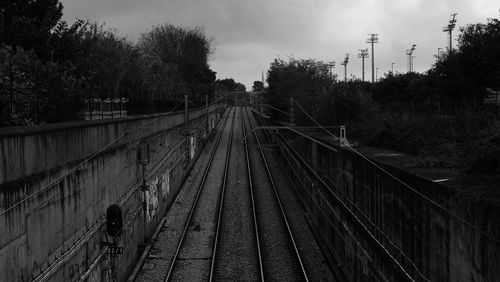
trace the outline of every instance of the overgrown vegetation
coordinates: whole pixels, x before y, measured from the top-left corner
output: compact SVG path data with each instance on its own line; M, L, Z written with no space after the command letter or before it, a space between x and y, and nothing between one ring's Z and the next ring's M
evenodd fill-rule
M213 51L213 40L207 37L200 27L190 28L179 27L168 23L157 26L141 36L139 42L135 44L117 35L116 31L107 28L103 25L82 20L78 20L71 24L61 20L63 7L58 0L40 1L17 1L2 1L0 5L0 126L27 125L72 120L76 119L78 111L82 110L85 99L100 98L126 97L130 99L129 110L133 113L164 111L181 102L185 94L189 95L191 103L196 104L204 100L205 95L213 96L215 79L215 74L208 65L208 61Z
M246 91L246 89L245 85L239 82L237 82L232 78L227 78L223 79L218 79L216 82L216 86L220 92L242 92Z
M411 73L394 75L390 73L376 84L370 84L359 81L339 82L329 76L327 64L321 61L290 58L287 62L278 58L273 62L267 75L269 100L283 111L289 112L289 100L292 96L309 113L322 124L348 124L350 138L365 145L382 147L409 153L420 157L422 166L450 167L462 169L465 175L480 179L487 184L498 183L500 168L500 107L496 104L487 103L487 98L500 89L500 22L496 19L489 19L487 23L472 24L462 28L457 49L442 56L426 74ZM312 124L296 107L296 122L300 124ZM275 114L281 119L289 119L286 115Z

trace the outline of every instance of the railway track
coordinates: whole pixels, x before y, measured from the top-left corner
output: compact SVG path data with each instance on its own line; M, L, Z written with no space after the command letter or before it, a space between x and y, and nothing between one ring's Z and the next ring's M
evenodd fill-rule
M206 156L204 160L205 165L199 169L194 182L187 186L186 194L176 201L176 207L168 217L157 242L139 275L140 281L310 281L305 268L280 197L275 183L283 183L283 175L272 176L271 169L263 149L264 136L253 130L255 120L246 107L234 107L227 110L211 151ZM306 255L317 248L303 250Z
M221 226L221 222L222 216L224 209L224 201L227 184L229 168L229 165L231 157L231 152L233 140L235 119L237 108L233 113L233 121L230 138L228 143L228 147L226 159L224 169L224 174L221 187L222 190L220 200L217 216L217 220L213 251L212 252L212 256L210 272L209 280L212 281L214 280L215 272L215 267L218 243Z
M248 170L253 184L257 184L252 189L255 206L255 226L258 231L259 241L259 246L262 264L262 280L267 280L274 281L278 280L291 281L309 281L309 279L296 243L288 220L276 188L276 185L265 155L262 146L258 133L254 129L254 125L253 117L248 113L248 109L244 108L243 114L246 121L244 127L248 127L252 134L248 134L245 146L248 153L248 147L256 149L249 153Z
M201 181L198 187L198 191L186 221L179 241L166 276L165 281L176 281L180 280L189 281L196 277L206 281L212 274L214 266L206 263L212 258L215 248L211 251L210 245L214 246L212 239L214 236L212 223L215 210L220 210L223 200L227 177L228 167L232 143L232 138L234 130L235 111L234 109L229 112L227 119L232 115L229 136L225 150L219 145L225 130L222 130L218 136ZM215 171L220 163L222 158L224 162L224 170L222 174L222 187L217 187L217 176L219 173ZM204 245L204 249L199 247ZM207 252L212 254L208 256Z
M220 218L218 228L220 232L217 236L218 240L215 248L212 263L214 269L213 274L210 278L210 281L255 281L264 281L263 270L256 217L255 204L253 193L253 184L251 175L250 162L248 155L248 149L242 138L247 134L241 108L237 108L237 114L240 118L237 124L236 141L234 144L230 163L231 171L228 190L226 194L227 200L220 207L219 214Z
M257 221L255 199L254 194L254 190L252 178L252 172L251 168L250 161L248 146L246 136L247 136L247 132L245 124L245 121L243 113L240 115L241 119L242 129L244 145L247 174L249 185L249 192L251 200L252 212L252 216L255 234L257 253L257 257L259 264L259 276L261 281L264 281L264 275L262 259L262 254L260 246L259 230Z

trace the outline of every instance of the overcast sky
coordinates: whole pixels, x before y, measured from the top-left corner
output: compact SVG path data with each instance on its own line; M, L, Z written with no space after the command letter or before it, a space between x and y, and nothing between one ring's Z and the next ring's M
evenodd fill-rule
M210 63L218 78L231 77L251 88L253 81L261 79L261 73L266 71L275 57L311 58L326 61L336 61L334 72L343 78L344 70L340 64L347 52L351 54L347 72L361 78L361 59L357 58L358 49L370 47L366 42L369 33L379 33L379 43L375 45L375 67L379 68L379 77L390 70L392 61L396 72L407 72L406 50L416 43L414 71L423 72L429 69L434 61L437 48L447 46L447 35L441 30L448 22L451 13L457 13L457 28L453 36L456 40L458 28L470 23L486 22L486 18L498 18L500 3L495 0L310 0L98 0L60 0L64 6L64 19L72 23L76 17L105 23L108 27L116 29L119 34L135 42L141 33L149 31L152 27L166 22L187 27L202 26L208 36L214 37L216 50ZM366 79L371 79L371 58L365 61Z

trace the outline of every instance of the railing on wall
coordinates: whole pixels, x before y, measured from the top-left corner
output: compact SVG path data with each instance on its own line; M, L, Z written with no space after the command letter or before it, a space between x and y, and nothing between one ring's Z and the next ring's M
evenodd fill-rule
M117 118L124 117L128 115L128 111L127 111L129 100L130 99L122 97L120 98L107 98L103 99L99 98L84 98L84 109L78 115L80 120L91 120L102 119Z

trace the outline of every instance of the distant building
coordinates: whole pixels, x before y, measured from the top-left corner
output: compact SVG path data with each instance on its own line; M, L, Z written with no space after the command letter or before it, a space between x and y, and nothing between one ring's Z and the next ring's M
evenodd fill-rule
M490 88L486 88L486 90L487 94L485 96L483 100L484 104L500 104L500 91L498 90L494 90Z

